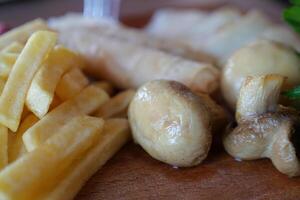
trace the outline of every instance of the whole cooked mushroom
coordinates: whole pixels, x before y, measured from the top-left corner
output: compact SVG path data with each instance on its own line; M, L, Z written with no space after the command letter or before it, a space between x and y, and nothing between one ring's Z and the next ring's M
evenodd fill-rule
M236 106L237 99L239 95L239 91L241 87L243 82L247 76L258 76L270 74L278 74L287 77L287 80L284 82L283 87L284 90L289 89L300 84L300 59L296 52L292 49L280 43L275 42L267 40L260 40L242 48L237 51L229 58L227 63L222 72L221 85L223 95L230 107L234 109Z
M128 114L134 140L138 143L153 157L161 161L177 167L187 167L196 165L202 162L206 157L210 148L212 140L212 131L215 126L222 125L226 117L224 111L206 95L196 95L188 88L179 82L163 80L157 80L148 82L139 88L130 104Z
M285 79L283 76L277 75L265 75L267 76L247 77L241 89L237 105L236 118L238 126L226 134L223 139L223 143L226 150L229 154L238 159L245 160L250 160L262 158L270 158L277 169L281 172L290 176L296 176L300 175L300 165L298 157L299 155L299 146L295 141L300 139L299 132L296 131L298 125L300 121L300 115L296 110L278 105L277 103L280 93L282 85Z

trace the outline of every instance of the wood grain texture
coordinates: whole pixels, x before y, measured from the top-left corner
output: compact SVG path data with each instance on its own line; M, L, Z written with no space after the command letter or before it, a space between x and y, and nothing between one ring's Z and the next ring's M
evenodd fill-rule
M191 200L195 199L220 200L231 200L235 199L248 200L263 200L267 199L278 200L295 200L300 198L300 178L295 178L291 179L284 175L279 173L272 165L270 160L265 159L254 161L248 161L238 162L228 155L222 149L214 147L205 161L200 165L194 168L176 169L153 159L149 156L137 145L129 143L111 160L89 180L77 197L77 200L118 199L184 199Z

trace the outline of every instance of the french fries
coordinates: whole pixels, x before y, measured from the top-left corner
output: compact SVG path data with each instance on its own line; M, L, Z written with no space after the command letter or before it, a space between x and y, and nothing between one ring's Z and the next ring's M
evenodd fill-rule
M6 81L5 79L1 78L0 79L0 94L1 94L4 88Z
M127 142L130 137L130 131L129 127L128 120L124 119L110 119L105 122L103 131L100 137L92 148L80 159L72 165L72 169L69 171L58 185L56 185L55 189L46 195L45 199L50 200L69 200L73 199L80 189L91 176L102 166Z
M127 90L123 92L121 92L102 105L95 113L94 115L105 119L112 117L127 117L127 109L131 100L133 97L135 93L135 91L133 90Z
M64 101L65 100L67 100L71 98L77 94L84 88L88 85L89 81L85 76L82 71L78 68L72 68L71 70L64 75L58 84L56 89L56 93L59 98Z
M24 47L24 45L18 42L12 42L12 43L1 50L0 53L14 53L19 54L22 50Z
M0 169L4 168L8 163L8 129L5 127L1 125L0 126Z
M115 91L114 92L114 88L112 84L106 81L101 81L93 83L94 85L104 90L105 91L111 96L113 95Z
M22 138L24 132L33 125L39 120L34 114L29 114L22 122L16 134L11 134L11 136L9 139L8 158L8 162L10 163L16 160L25 154L27 151L24 145Z
M7 78L18 56L18 54L14 53L0 53L0 78L8 79Z
M51 103L53 99L56 87L59 82L62 75L68 70L72 67L77 65L77 55L69 50L65 48L57 46L59 47L55 47L53 51L51 51L48 57L45 61L41 68L37 72L33 79L26 97L26 105L37 117L42 118L48 111ZM80 69L74 68L76 69L80 71Z
M96 118L85 116L82 116L75 118L69 122L61 129L56 132L49 140L36 150L25 155L0 172L0 200L16 199L29 200L38 199L42 196L44 192L52 188L64 174L74 160L79 157L97 141L100 135L103 125L103 120Z
M47 31L40 31L33 34L29 39L21 53L15 63L6 83L0 98L0 123L7 127L14 132L18 129L25 100L26 94L34 75L39 68L42 62L47 55L52 49L56 42L57 37L54 33Z
M82 71L86 64L84 60L76 53L62 46L56 45L57 34L46 30L49 29L44 22L38 19L31 22L0 36L0 188L0 200L32 200L36 199L61 200L73 199L85 182L113 156L130 138L130 130L127 115L127 108L135 91L129 90L119 93L109 99L116 91L110 82L97 80L91 83ZM110 117L125 117L122 119L114 119ZM95 115L99 117L92 117L86 115Z
M60 127L61 127L73 118L82 114L89 114L95 112L102 104L108 100L108 95L102 90L92 85L90 85L73 98L61 104L46 115L38 122L33 126L26 131L23 136L23 140L27 150L32 151L33 150L42 144Z
M17 28L11 30L0 36L0 50L14 42L25 43L30 36L35 32L41 30L47 30L49 29L47 26L46 22L41 19L38 19L31 21Z

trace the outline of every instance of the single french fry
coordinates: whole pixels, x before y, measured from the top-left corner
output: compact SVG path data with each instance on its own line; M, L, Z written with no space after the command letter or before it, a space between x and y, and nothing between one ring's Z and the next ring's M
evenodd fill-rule
M9 31L0 36L0 50L4 48L14 42L25 43L32 34L37 31L42 30L47 30L49 29L45 21L41 19L36 19L34 20L29 22L24 24L25 25L20 26Z
M129 104L135 93L135 91L133 90L127 90L120 93L113 97L108 101L101 106L100 107L95 113L94 116L100 117L106 119L112 117L122 117L127 116L127 111Z
M19 54L13 53L0 53L0 77L6 79L8 77L13 65L14 65Z
M0 51L2 53L14 53L19 54L22 50L24 47L24 45L18 42L15 41L13 42L9 45L4 48Z
M45 142L54 132L65 124L73 118L79 115L84 114L89 114L94 112L105 102L110 98L106 93L106 92L92 85L90 85L83 90L77 95L73 98L69 100L64 102L50 112L38 122L33 126L26 131L23 136L23 141L28 151L32 151L33 150Z
M6 83L6 80L2 78L0 78L0 94L1 94L3 90Z
M25 46L21 53L18 57L11 71L0 98L0 123L4 125L14 132L18 129L25 100L27 92L34 75L39 68L42 62L55 45L57 37L56 34L48 31L38 31L31 36Z
M29 114L21 123L19 128L16 134L11 133L11 135L8 150L8 162L10 163L16 160L25 154L27 151L23 142L22 137L25 131L33 125L39 120L34 114Z
M101 81L93 83L94 85L104 90L111 96L114 94L114 89L113 85L109 82L105 81Z
M8 163L8 130L5 126L1 125L0 126L0 169L4 168Z
M26 105L37 117L41 118L48 112L49 108L54 96L56 88L63 74L67 71L72 67L77 65L76 59L77 55L71 51L61 46L56 46L49 54L49 55L43 64L34 77L31 84L26 97Z
M25 119L31 112L29 110L26 106L24 106L23 111L21 116L21 120Z
M56 89L56 93L59 98L64 101L71 98L77 94L84 88L88 85L89 81L87 78L79 68L73 68L63 76L59 82Z
M0 200L9 200L18 199L27 200L40 199L40 196L47 191L51 190L65 173L71 164L76 158L80 157L98 140L103 127L103 120L99 118L85 116L81 116L75 118L66 124L63 128L56 130L56 133L40 147L34 151L28 153L19 159L12 163L10 165L0 172Z
M44 199L49 200L69 200L73 199L78 192L88 179L108 161L130 138L130 130L128 122L126 119L110 119L105 122L103 131L98 141L82 158L77 160L72 166L72 167L58 185L54 189L50 194L46 194Z
M55 95L50 106L49 112L50 111L52 110L61 104L63 102Z

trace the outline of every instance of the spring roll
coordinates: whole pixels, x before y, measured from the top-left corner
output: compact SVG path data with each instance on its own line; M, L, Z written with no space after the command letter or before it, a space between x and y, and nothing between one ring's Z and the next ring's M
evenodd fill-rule
M87 68L88 72L95 76L112 82L118 87L123 89L132 88L136 88L148 81L156 79L165 79L179 81L195 91L210 93L216 90L218 86L219 75L219 71L210 64L197 62L186 59L155 49L116 39L99 34L97 30L93 31L79 27L69 27L59 31L59 42L71 49L80 53L87 60L89 67Z
M111 21L99 20L93 20L82 17L82 15L78 14L74 14L70 13L61 17L51 18L49 21L49 26L54 29L61 30L72 28L83 29L87 29L94 32L95 31L99 34L119 40L125 41L139 45L157 49L179 56L197 61L207 62L211 63L215 63L215 58L212 56L199 49L196 49L189 45L178 40L163 39L156 36L153 36L143 31L128 27L124 25L117 23L112 23Z

